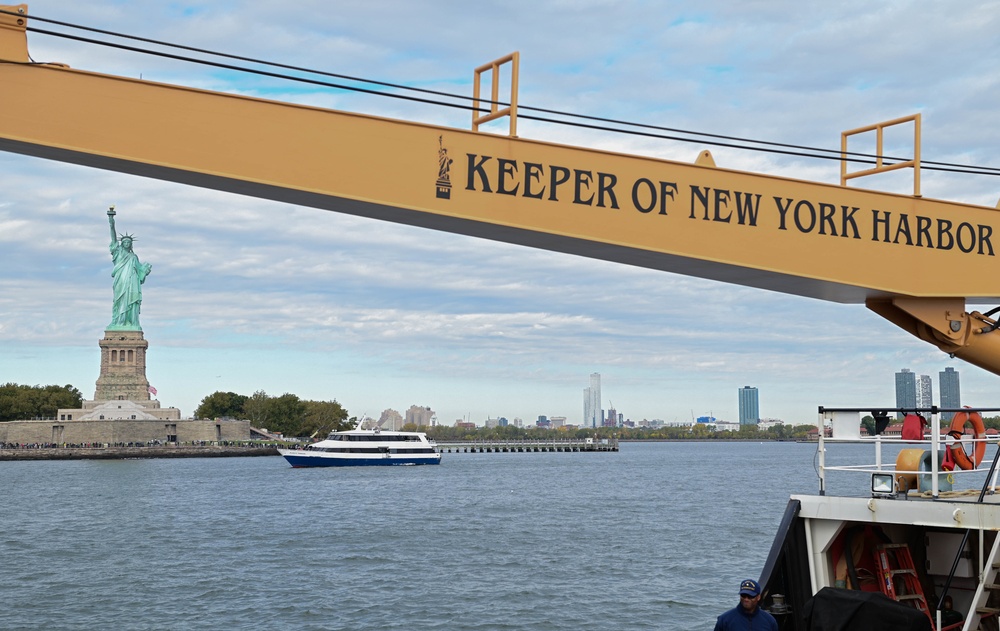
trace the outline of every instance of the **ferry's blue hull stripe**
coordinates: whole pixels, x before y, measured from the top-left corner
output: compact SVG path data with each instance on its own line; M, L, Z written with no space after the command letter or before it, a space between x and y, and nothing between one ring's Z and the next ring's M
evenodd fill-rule
M437 457L431 458L386 458L382 457L376 458L357 458L347 459L343 458L315 457L291 455L283 455L292 467L320 467L343 466L380 466L440 464L441 458Z

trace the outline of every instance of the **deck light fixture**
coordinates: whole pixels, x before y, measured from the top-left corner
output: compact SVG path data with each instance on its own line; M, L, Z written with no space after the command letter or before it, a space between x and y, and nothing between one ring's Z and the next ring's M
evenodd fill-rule
M873 497L892 498L896 496L896 490L894 482L894 475L891 473L872 473L872 478L871 489Z

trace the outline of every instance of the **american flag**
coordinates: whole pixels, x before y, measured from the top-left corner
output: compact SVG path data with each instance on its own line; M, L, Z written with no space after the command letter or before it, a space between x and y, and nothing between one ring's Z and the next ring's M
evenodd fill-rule
M148 388L148 392L152 394L152 395L156 395L158 393L157 392L156 388L151 385Z

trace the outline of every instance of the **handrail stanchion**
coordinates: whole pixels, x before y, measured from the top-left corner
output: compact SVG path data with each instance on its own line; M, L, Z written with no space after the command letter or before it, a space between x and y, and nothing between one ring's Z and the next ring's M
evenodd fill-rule
M993 474L991 477L991 482L990 486L995 489L997 485L997 477L1000 472L1000 468L993 468ZM1000 444L997 444L997 449L1000 453Z
M932 483L931 488L933 497L938 499L940 490L939 487L939 480L938 476L939 468L938 458L939 454L940 428L934 409L932 409L931 417L932 421L931 426L931 461Z
M826 491L825 484L825 445L822 425L820 425L820 432L818 438L818 464L819 486L819 495L824 496Z

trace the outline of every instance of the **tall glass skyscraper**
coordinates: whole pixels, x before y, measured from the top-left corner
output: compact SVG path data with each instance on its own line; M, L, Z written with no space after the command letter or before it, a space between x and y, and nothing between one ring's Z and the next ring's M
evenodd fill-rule
M917 408L916 374L905 368L895 374L895 382L896 408ZM897 412L897 418L902 418L903 414Z
M601 404L601 378L599 373L592 373L590 377L590 387L584 389L584 416L582 426L588 428L595 428L603 425L603 414Z
M757 425L760 419L759 406L758 391L756 387L745 386L738 391L739 401L739 422L741 426L746 425Z
M961 407L960 383L959 374L954 368L948 367L943 371L939 373L940 407L945 408L957 408ZM942 413L942 419L950 421L955 413Z

